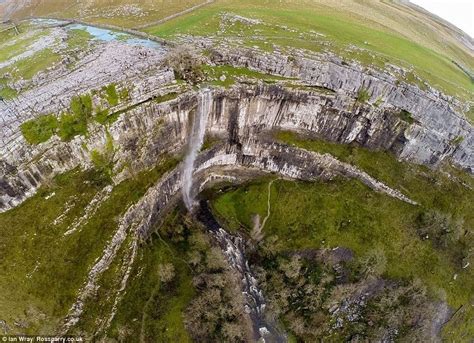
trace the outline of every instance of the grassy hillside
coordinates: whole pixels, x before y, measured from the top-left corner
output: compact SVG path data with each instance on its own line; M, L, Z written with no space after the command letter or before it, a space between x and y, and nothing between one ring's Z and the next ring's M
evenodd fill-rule
M15 12L15 17L38 16L69 18L78 18L92 23L111 24L127 27L137 27L164 38L173 39L182 34L217 37L227 41L233 38L247 46L257 46L271 52L276 47L301 48L322 52L334 52L347 59L356 60L368 65L375 65L383 68L388 64L401 65L412 72L399 76L409 82L420 84L418 77L426 81L433 87L464 100L474 100L474 83L466 72L474 73L474 52L461 42L462 33L437 18L415 8L406 6L394 1L365 1L345 0L336 2L328 0L296 0L281 2L265 0L250 1L218 0L208 4L201 0L174 1L164 0L156 2L123 0L77 2L44 0ZM253 24L225 21L224 13L239 15L261 21ZM190 12L158 24L160 20L200 4L205 5Z
M317 51L335 52L345 58L357 60L365 64L376 65L383 68L387 64L399 65L413 71L404 78L410 82L415 80L415 74L431 85L451 95L455 95L463 99L473 99L474 84L468 75L452 62L453 60L470 70L474 70L474 60L471 52L450 36L446 38L433 27L429 18L417 13L414 20L407 9L387 4L364 2L364 6L351 1L344 1L342 6L336 7L329 2L295 1L275 4L264 0L256 1L238 1L222 0L146 30L150 33L170 39L182 34L213 37L227 41L232 37L248 46L257 46L271 51L274 46L286 48L290 52L293 47ZM258 20L252 24L226 20L225 13L234 14Z
M59 176L48 185L41 188L36 195L14 209L0 215L0 234L2 238L0 245L0 316L14 332L21 332L35 334L48 334L54 332L75 300L78 290L86 279L87 274L115 231L121 216L130 205L142 197L147 189L153 184L167 171L176 165L176 160L170 158L165 160L150 171L144 172L114 187L109 197L99 204L97 210L88 215L86 210L87 206L107 184L107 178L99 171L92 171L83 172L75 170ZM75 232L65 235L78 221L80 223ZM18 327L13 325L14 321L22 324Z
M146 0L94 0L85 2L73 0L58 1L52 0L33 0L30 5L25 6L14 13L13 17L17 19L25 18L29 16L71 18L81 19L93 23L102 23L118 25L126 27L133 27L142 25L156 21L177 13L204 2L206 0L185 0L181 1L169 0L148 1Z
M379 1L366 1L344 0L335 2L330 0L290 0L283 3L269 0L260 0L251 2L257 6L263 5L272 8L284 8L298 6L321 12L336 11L354 19L358 19L365 22L370 21L370 25L375 25L388 31L395 32L417 43L432 49L440 53L444 53L448 50L455 50L460 48L472 56L473 52L460 45L458 37L462 34L458 29L414 6L403 4L398 1L383 0ZM72 0L59 1L49 0L33 0L29 5L20 1L15 1L15 6L10 5L11 10L17 8L14 17L19 18L27 16L54 16L79 18L134 26L151 23L197 5L206 3L206 0L187 0L183 1L165 0L154 1L140 0L94 0L83 2ZM218 5L231 5L237 8L242 1L217 0ZM12 0L5 0L5 4L0 4L0 14L7 9ZM137 17L126 21L126 16ZM133 8L137 10L126 10L126 8ZM99 18L101 14L103 18Z

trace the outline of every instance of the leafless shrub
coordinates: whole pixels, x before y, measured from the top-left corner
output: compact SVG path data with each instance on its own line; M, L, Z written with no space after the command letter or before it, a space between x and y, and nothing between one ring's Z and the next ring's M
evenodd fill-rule
M160 264L159 267L159 275L161 282L166 283L170 282L175 276L175 269L172 263L166 263L164 264Z
M372 276L373 277L379 277L385 272L387 261L386 257L383 250L379 248L376 248L369 251L365 257L361 261L361 267L363 275L366 277Z
M196 84L204 79L204 74L202 64L202 58L194 51L190 48L185 46L179 46L170 51L164 61L164 65L168 66L174 70L175 76L178 79L183 80L187 82L192 84Z

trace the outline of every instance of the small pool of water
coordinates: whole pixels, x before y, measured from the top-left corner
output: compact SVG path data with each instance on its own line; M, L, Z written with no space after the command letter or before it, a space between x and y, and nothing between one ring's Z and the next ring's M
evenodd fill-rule
M72 24L67 26L68 29L75 30L83 30L88 32L94 39L102 41L119 41L124 42L131 45L137 45L155 49L161 49L162 45L159 43L152 40L147 39L134 36L130 34L97 27L92 26L88 25L78 24Z
M104 41L120 41L126 43L130 45L135 45L142 46L153 49L161 49L163 48L161 44L152 40L147 39L139 37L123 32L116 31L108 29L87 25L74 23L70 24L66 21L54 19L33 19L32 22L39 25L52 26L64 25L66 29L71 30L83 30L88 32L95 40Z

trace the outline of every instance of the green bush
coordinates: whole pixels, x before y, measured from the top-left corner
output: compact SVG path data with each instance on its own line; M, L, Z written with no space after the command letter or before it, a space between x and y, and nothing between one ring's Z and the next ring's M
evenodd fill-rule
M77 116L81 117L85 117L87 118L91 116L93 111L92 104L92 99L90 95L86 94L87 95L76 96L72 98L70 108L72 113Z
M97 172L99 176L100 174L104 180L108 180L109 181L111 179L113 166L113 162L110 156L106 153L102 153L94 149L91 153L91 158L93 165L94 163L94 168Z
M87 121L86 117L81 116L77 116L73 114L62 114L59 121L58 130L58 134L60 138L64 141L68 141L72 140L75 136L80 135L87 135Z
M96 150L91 151L91 160L94 165L95 170L101 175L103 175L105 179L110 181L113 175L114 159L114 154L115 152L113 143L113 139L109 132L106 132L107 139L103 153Z
M95 117L94 117L97 122L103 125L104 125L108 122L109 110L107 109L103 109L99 108L96 113Z
M78 135L87 135L87 125L89 120L92 116L92 100L90 94L85 94L87 95L76 96L72 98L70 107L71 113L66 113L62 114L59 121L58 130L58 134L63 141L69 141Z
M455 243L462 237L465 232L463 225L463 220L457 219L449 215L436 210L428 210L420 214L417 219L417 231L421 238L425 239L429 239L438 247L448 247L450 244Z
M387 263L387 259L383 249L379 247L372 249L361 259L361 266L362 272L365 277L372 276L379 277L385 272Z
M171 67L174 71L176 79L185 81L192 84L195 84L204 79L204 75L202 62L198 56L194 52L190 50L185 47L178 47L170 52L167 57L165 61L165 65Z
M15 98L18 95L17 91L8 86L2 86L4 87L0 87L0 100L7 100Z
M130 93L128 89L126 88L124 88L120 91L119 96L120 100L125 101L130 99Z
M53 115L46 115L24 122L21 126L21 130L24 137L28 143L33 144L39 144L48 141L52 136L55 132L58 126L57 118Z
M363 88L361 88L358 92L356 100L361 103L363 103L367 102L370 98L370 94L369 94L367 89Z
M110 106L117 106L119 102L119 97L117 93L115 84L111 84L109 85L102 88L102 89L105 93L105 95L106 99Z
M466 114L467 118L471 120L471 122L474 121L474 106L470 106L470 107Z
M410 124L413 124L415 121L410 112L409 112L405 110L401 110L398 115L402 120Z

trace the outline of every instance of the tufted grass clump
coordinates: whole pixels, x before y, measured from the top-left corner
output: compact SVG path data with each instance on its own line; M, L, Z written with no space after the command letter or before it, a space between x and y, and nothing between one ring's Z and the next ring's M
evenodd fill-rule
M104 86L102 89L105 94L105 97L110 106L117 106L119 102L119 96L117 92L115 84L111 84L107 86Z
M451 141L450 143L455 146L459 146L464 140L464 137L462 136L458 136L452 140Z
M68 141L72 140L75 136L80 135L87 135L87 119L82 116L77 116L73 114L62 114L59 121L58 132L59 137L64 141Z
M405 110L401 110L398 114L399 118L406 122L410 124L412 124L416 121L415 120L412 116L411 113Z
M96 113L94 117L95 121L103 125L106 125L109 121L109 116L110 112L109 109L96 108Z
M91 160L95 168L103 178L106 182L111 182L113 174L114 162L115 149L113 143L113 138L107 130L106 135L106 142L104 151L94 150L91 153Z

